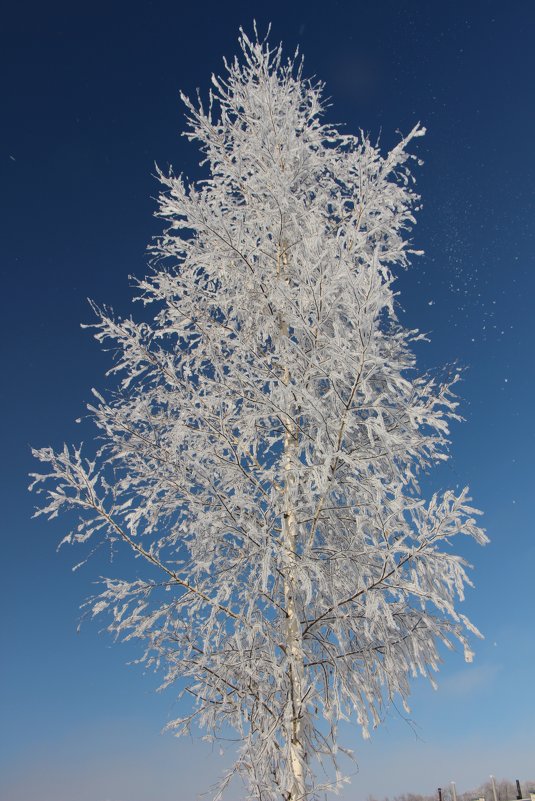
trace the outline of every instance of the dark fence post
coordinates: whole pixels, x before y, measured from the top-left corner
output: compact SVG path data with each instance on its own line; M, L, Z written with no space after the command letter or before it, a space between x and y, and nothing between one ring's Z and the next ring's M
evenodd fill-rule
M442 790L439 786L438 791L438 801L443 801L442 796Z

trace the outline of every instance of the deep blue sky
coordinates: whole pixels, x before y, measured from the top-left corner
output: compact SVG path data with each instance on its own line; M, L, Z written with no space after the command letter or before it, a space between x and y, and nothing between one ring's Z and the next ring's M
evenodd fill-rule
M190 801L227 762L205 745L159 735L160 728L177 710L172 692L155 696L156 678L124 663L138 654L134 649L113 644L88 622L77 635L78 608L100 572L114 570L100 558L73 574L69 568L81 558L74 550L54 551L65 527L30 519L35 499L26 493L27 473L34 469L28 447L89 439L91 431L74 423L110 361L78 323L91 320L87 296L129 314L128 274L144 275L147 244L162 228L154 216L154 162L199 177L195 148L178 135L184 124L178 92L208 87L210 73L236 52L238 25L273 23L272 41L304 51L306 72L324 79L333 103L328 119L380 135L386 148L419 120L428 127L428 136L415 144L426 164L417 172L424 203L414 241L427 252L399 282L404 322L430 332L433 340L419 354L424 367L457 360L468 368L461 388L465 425L455 427L451 464L435 476L437 485L470 484L493 543L485 549L457 545L475 564L476 591L471 591L463 609L486 634L470 667L457 654L447 657L437 694L417 683L412 704L419 738L395 715L368 745L349 732L361 769L343 800L408 791L427 792L454 779L464 790L493 774L513 777L535 775L534 624L533 450L533 349L535 132L534 87L535 2L342 2L209 2L199 3L29 3L5 9L0 24L2 222L3 476L1 588L3 617L0 701L3 723L0 745L0 796L7 801ZM236 786L229 801L242 795Z

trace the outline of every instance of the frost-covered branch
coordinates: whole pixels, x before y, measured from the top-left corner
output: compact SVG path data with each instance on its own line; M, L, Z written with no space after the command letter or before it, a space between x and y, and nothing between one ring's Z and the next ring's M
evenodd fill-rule
M168 226L153 248L153 271L137 284L137 299L154 312L150 321L120 320L109 309L95 307L94 335L111 353L115 392L95 392L89 411L98 432L96 448L39 449L34 455L49 468L33 482L46 498L38 514L78 513L68 542L108 541L145 564L143 579L106 578L87 608L95 615L108 614L109 628L117 637L142 641L144 662L163 671L163 686L180 686L184 712L167 726L177 734L200 728L208 738L225 737L232 728L241 744L236 761L220 788L237 772L245 778L255 799L297 801L327 785L340 786L338 722L353 719L366 737L399 695L406 706L412 676L432 678L440 663L440 649L460 643L468 660L473 658L467 636L480 634L458 609L464 597L468 565L450 550L450 539L461 533L486 543L466 490L422 497L418 475L448 457L450 421L459 419L454 390L458 374L445 381L418 373L412 347L423 335L403 328L396 314L394 275L416 253L409 238L419 205L411 172L413 140L425 132L419 124L386 155L364 135L343 135L323 120L322 86L303 79L301 63L242 33L240 58L228 64L226 77L214 77L207 105L186 100L189 137L202 151L208 178L195 184L173 174L158 173L164 187L158 212ZM315 779L319 763L331 771L324 786Z

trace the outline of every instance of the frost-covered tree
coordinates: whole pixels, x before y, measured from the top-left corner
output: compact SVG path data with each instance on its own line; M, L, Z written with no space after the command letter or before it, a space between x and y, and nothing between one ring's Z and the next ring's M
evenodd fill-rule
M98 307L95 337L115 352L116 391L97 397L89 408L99 433L95 453L86 458L79 447L34 451L49 470L34 481L46 483L46 499L39 513L53 517L69 508L79 515L67 541L81 543L99 538L130 551L147 568L136 581L109 577L92 603L93 614L111 612L109 629L120 637L141 639L147 663L165 670L164 685L175 685L192 700L183 716L167 727L182 734L196 724L211 738L235 732L241 742L237 760L222 786L236 773L245 776L253 798L299 800L320 789L315 777L320 762L334 765L334 782L343 781L337 765L339 721L355 719L366 737L394 697L408 698L410 676L432 676L439 662L439 646L460 641L471 659L465 631L478 632L454 606L468 580L464 561L449 550L450 538L461 532L485 543L466 490L423 498L417 481L420 471L447 457L448 422L457 417L452 385L417 373L411 346L421 335L403 328L396 317L393 269L407 266L411 252L408 237L418 203L409 170L408 144L425 131L418 126L385 156L367 137L342 134L323 120L322 85L305 80L298 60L284 61L280 49L241 34L241 54L213 84L207 107L184 98L189 120L188 138L199 142L210 177L193 185L172 174L159 174L164 187L159 212L169 225L156 246L152 275L138 282L139 298L156 308L148 323L118 318Z

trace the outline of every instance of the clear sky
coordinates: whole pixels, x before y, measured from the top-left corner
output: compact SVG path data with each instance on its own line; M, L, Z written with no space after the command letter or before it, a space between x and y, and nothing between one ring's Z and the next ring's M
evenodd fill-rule
M114 574L103 554L73 574L79 554L68 548L55 552L65 526L30 520L35 499L26 492L27 474L34 468L28 447L90 439L90 428L75 424L94 386L105 387L103 374L110 361L78 323L91 320L87 296L129 314L129 274L144 275L147 244L162 228L154 216L154 162L199 177L198 156L179 134L184 126L178 92L208 87L210 74L236 52L238 26L273 24L272 40L304 51L306 72L324 79L333 104L328 119L379 135L386 148L421 120L429 134L415 145L425 163L417 173L424 204L413 239L426 253L398 283L404 323L430 332L432 341L419 354L424 367L458 361L467 368L461 390L466 423L453 429L452 461L435 476L437 487L469 483L493 543L483 550L461 540L456 547L475 564L474 583L463 609L485 633L473 665L465 665L460 654L447 655L438 692L416 683L411 706L416 730L394 713L368 744L355 732L346 733L357 753L359 772L342 801L405 792L429 792L453 779L464 790L493 775L535 777L534 610L535 545L533 532L534 368L533 348L535 132L535 3L357 0L187 3L169 2L49 3L6 6L0 21L2 224L2 497L2 615L0 797L5 801L191 801L230 761L206 744L159 734L177 707L172 690L156 695L157 678L126 662L139 655L133 646L115 645L90 622L77 633L78 608L101 573ZM243 794L236 785L228 796L235 801Z

